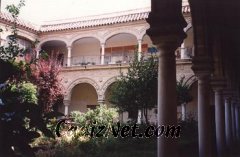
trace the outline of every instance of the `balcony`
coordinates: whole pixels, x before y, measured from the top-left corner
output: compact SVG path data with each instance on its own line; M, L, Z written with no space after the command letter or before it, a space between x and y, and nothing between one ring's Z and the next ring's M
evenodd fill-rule
M131 62L134 58L134 55L133 54L121 53L123 54L109 55L105 55L104 58L104 64L127 64Z
M129 64L134 58L134 54L132 53L121 52L114 54L105 54L104 57L99 55L90 55L72 56L71 59L71 66L84 66L106 65L125 64ZM193 55L193 49L189 47L187 48L180 48L180 47L176 50L175 55L176 53L176 60L188 60L192 59ZM154 52L156 53L144 53L143 59L147 59L149 56L153 55L158 56L158 52ZM64 65L66 65L65 63Z
M85 55L83 56L75 56L71 57L71 66L84 66L89 65L87 66L96 65L101 65L101 56L99 55L91 55L87 56ZM122 64L127 64L131 62L134 58L134 55L132 54L120 53L122 54L117 53L119 54L111 55L105 55L104 58L104 65Z
M98 65L102 62L99 61L101 61L101 57L98 55L99 56L90 55L88 56L77 56L71 57L71 65L74 66L78 66L93 65Z

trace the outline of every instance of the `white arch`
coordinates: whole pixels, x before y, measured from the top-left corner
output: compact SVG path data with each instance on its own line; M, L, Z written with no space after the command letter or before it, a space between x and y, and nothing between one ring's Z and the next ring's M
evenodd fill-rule
M89 78L83 77L85 78L79 78L75 80L67 87L66 92L64 96L64 100L69 100L71 99L72 89L77 85L83 83L87 83L93 86L93 87L96 91L98 97L99 99L99 92L100 88L98 84L93 80Z
M28 34L28 33L23 32L19 31L18 34L18 36L23 37L29 40L30 41L35 41L36 40L36 36Z
M67 47L68 45L69 47L69 42L65 39L61 37L51 37L53 38L49 38L41 39L39 43L38 44L37 48L41 49L42 45L46 42L51 41L61 41L65 43Z
M143 37L148 34L146 34L146 29L147 31L150 27L150 26L148 23L146 26L141 29L138 36L138 40L143 40Z
M110 38L115 35L122 34L130 34L136 37L136 40L138 40L138 36L139 34L137 30L131 29L119 29L105 33L103 37L103 41L104 43Z
M36 40L36 38L32 36L25 33L18 32L17 36L15 37L19 38L23 38L24 40L24 38L32 42ZM9 32L5 33L5 34L1 36L1 38L7 40L8 37L12 35L12 33Z
M90 34L83 34L85 35L82 34L80 35L76 35L78 36L73 37L69 43L71 45L77 40L85 38L94 38L97 39L101 44L102 39L98 36L94 34L88 35Z

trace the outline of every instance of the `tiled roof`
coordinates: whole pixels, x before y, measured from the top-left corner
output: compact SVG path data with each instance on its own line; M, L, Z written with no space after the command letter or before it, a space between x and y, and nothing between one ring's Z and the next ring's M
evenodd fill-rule
M33 31L36 31L40 28L35 25L29 22L27 22L27 21L20 18L17 18L17 26ZM15 20L14 19L11 14L2 12L0 14L0 21L5 22L10 24L11 23Z
M104 14L95 16L91 16L78 18L69 19L52 21L47 22L41 26L40 31L45 32L55 31L66 30L84 28L92 27L97 26L109 25L119 23L123 23L132 21L143 20L148 18L149 13L151 9L149 8L142 8L144 9L139 9L121 12L114 13L108 14ZM185 13L190 13L190 9L189 5L187 5L182 7L182 12Z
M148 8L145 8L127 11L118 12L112 13L93 16L91 16L76 18L60 20L50 21L46 22L42 25L40 27L24 20L20 18L17 19L17 25L26 29L28 29L34 31L48 32L75 29L92 27L97 26L109 25L118 23L122 23L147 19L150 11L151 10L148 6ZM0 13L0 21L3 21L9 23L13 22L13 18L10 14L4 13ZM190 9L189 5L182 7L182 12L185 13L190 13Z
M45 32L57 30L66 30L71 29L84 28L97 26L108 25L119 23L123 23L133 21L143 20L147 18L149 14L150 10L150 8L146 8L142 9L132 10L129 11L112 13L108 14L104 14L95 16L90 16L77 18L61 20L47 22L46 24L42 25L40 30L43 32Z

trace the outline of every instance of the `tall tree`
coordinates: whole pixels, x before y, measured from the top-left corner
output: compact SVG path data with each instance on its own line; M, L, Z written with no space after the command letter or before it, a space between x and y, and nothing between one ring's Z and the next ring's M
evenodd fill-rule
M8 157L19 156L34 156L34 152L30 144L34 139L40 136L39 131L40 131L47 136L54 137L51 131L47 128L46 123L46 119L43 115L41 105L37 104L38 100L37 87L29 81L28 77L31 70L31 62L27 63L28 62L21 61L17 62L16 58L24 53L24 49L20 49L17 42L17 26L16 21L21 7L24 6L24 1L20 1L19 6L11 5L7 7L8 10L11 14L14 19L12 29L12 34L9 41L7 46L3 47L2 45L0 48L0 79L1 83L0 88L0 131L0 156Z
M138 110L141 110L144 116L146 124L148 122L148 110L153 108L157 106L157 90L158 62L157 57L152 56L149 58L143 60L143 56L139 62L136 57L130 65L127 74L121 74L120 78L112 88L109 100L112 104L114 104L118 107L123 111L126 111L131 114L132 119L136 121L138 116ZM192 97L189 92L190 91L190 87L185 80L185 77L182 77L177 83L176 89L177 95L177 105L185 104L191 101Z
M40 55L40 59L37 62L37 63L32 66L31 67L32 73L31 78L31 82L32 82L37 85L38 92L39 98L38 104L42 107L42 111L45 113L48 113L54 110L54 106L57 105L61 105L61 103L59 104L56 103L62 102L63 98L63 88L62 88L60 80L59 75L61 68L61 63L57 60L56 56L46 57L48 58L42 57Z
M123 111L127 111L132 114L133 115L131 115L134 120L137 120L138 112L138 110L141 110L145 118L145 122L149 124L148 117L148 110L156 106L157 104L157 62L155 57L151 56L150 58L146 59L142 57L140 61L139 62L136 56L132 63L130 63L130 66L126 75L122 74L121 75L119 80L113 87L112 92L110 98L110 102L116 105Z

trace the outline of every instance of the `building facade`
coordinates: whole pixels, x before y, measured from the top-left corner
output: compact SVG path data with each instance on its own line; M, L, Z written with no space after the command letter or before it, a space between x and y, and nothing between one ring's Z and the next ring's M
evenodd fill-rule
M110 92L110 87L118 78L121 72L126 73L130 63L133 58L135 52L137 52L139 57L143 56L146 57L152 53L151 48L155 47L150 38L146 33L150 26L146 20L149 16L150 8L139 9L100 15L70 19L54 21L49 22L39 26L28 23L21 19L18 20L18 40L20 47L30 48L32 42L38 39L39 43L36 46L36 58L43 51L52 54L56 54L61 61L62 67L60 75L65 92L64 99L64 106L60 107L60 111L67 115L72 111L77 110L82 112L86 112L88 108L91 109L102 103L110 105L107 99ZM184 75L191 86L191 93L193 97L193 101L186 105L178 108L179 114L185 114L186 110L191 115L196 118L197 110L196 101L197 103L197 88L196 79L191 69L192 63L191 58L194 56L193 51L193 33L191 21L190 9L187 5L182 7L182 12L189 25L184 29L188 36L176 51L177 69L177 80ZM0 20L0 27L4 30L1 34L1 45L7 44L8 37L11 33L10 25L13 19L8 14L2 13ZM156 109L149 110L149 122L156 123L157 118ZM122 121L127 121L129 117L128 113L124 113L122 117ZM157 56L159 52L154 52Z

